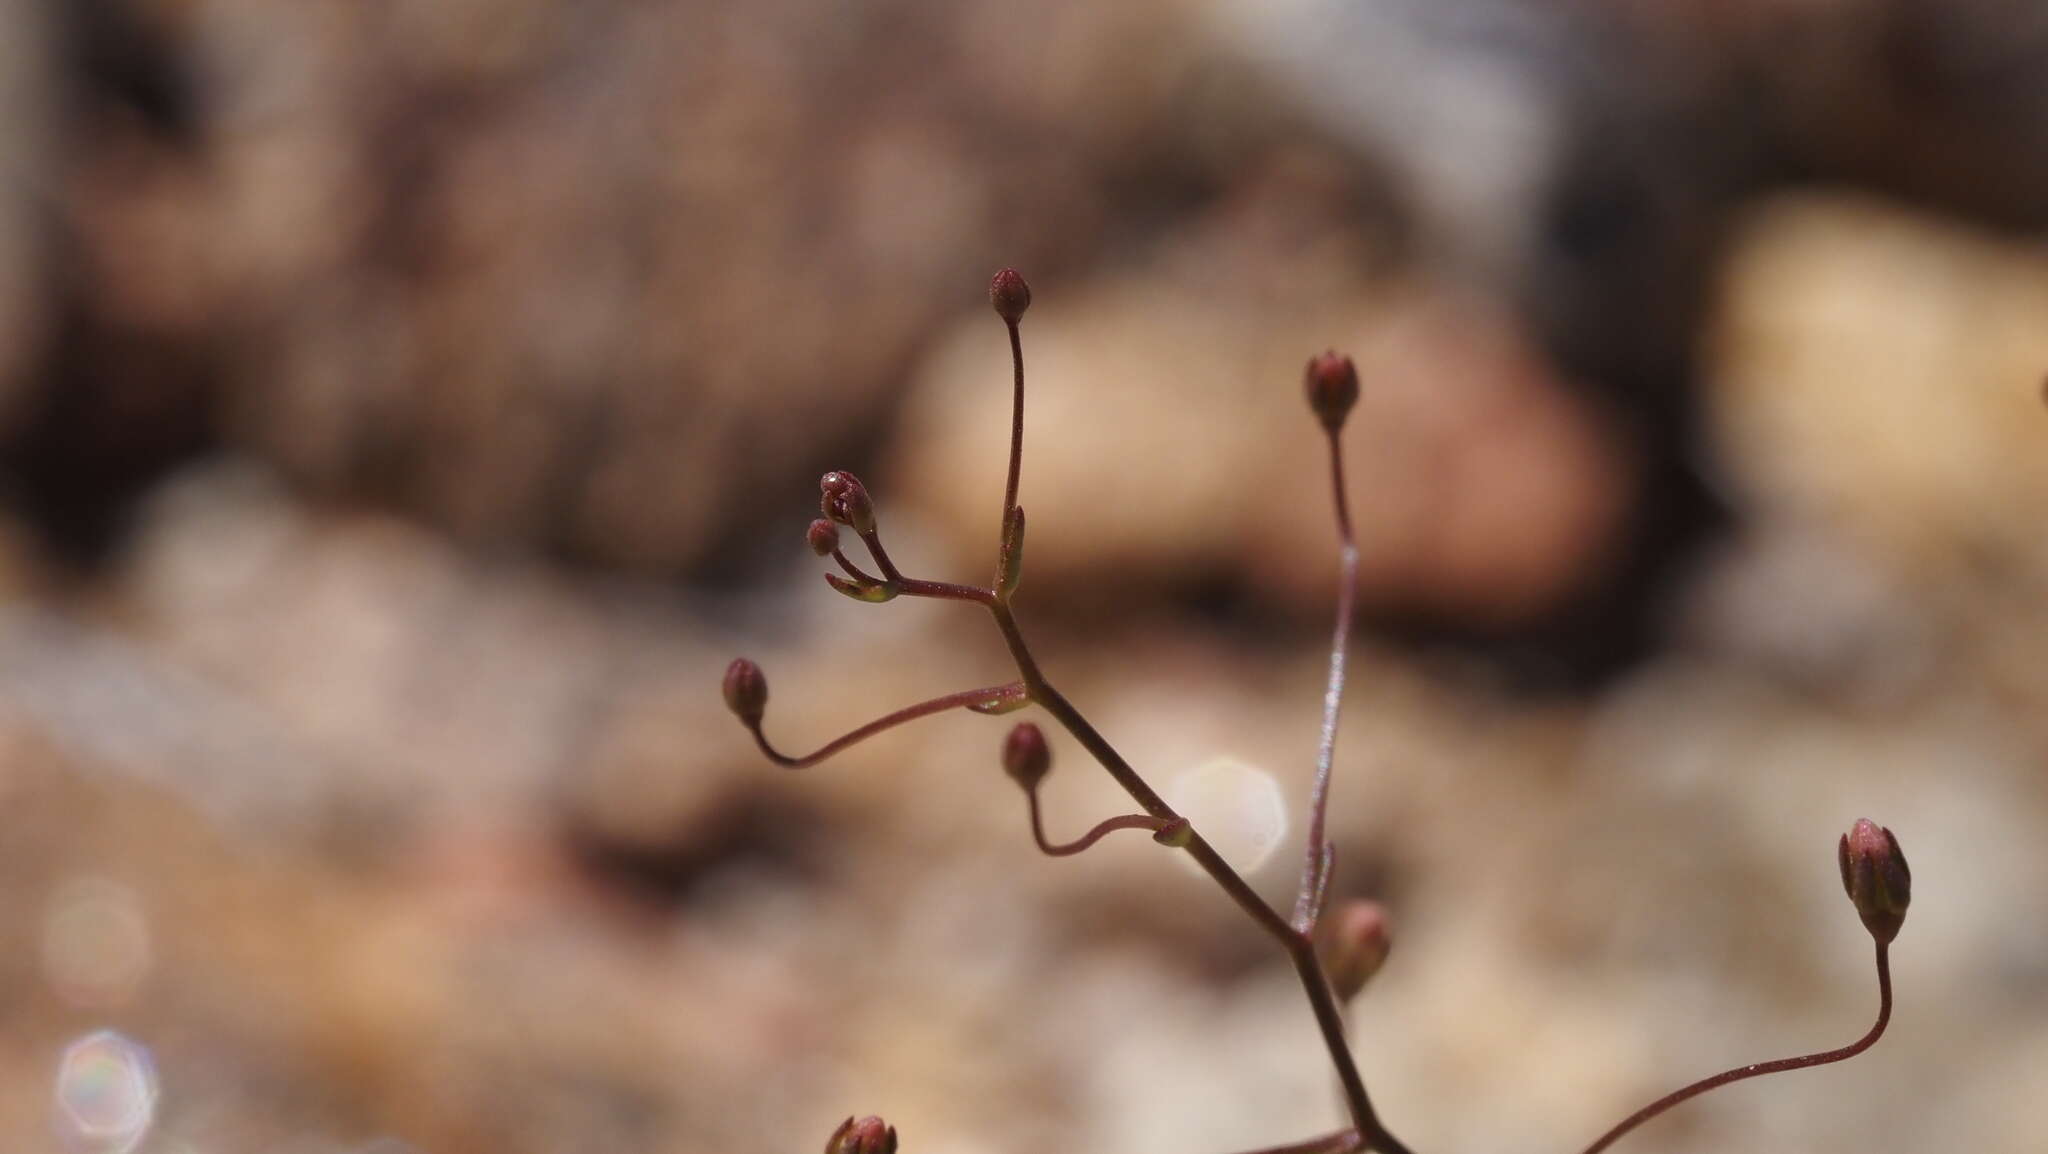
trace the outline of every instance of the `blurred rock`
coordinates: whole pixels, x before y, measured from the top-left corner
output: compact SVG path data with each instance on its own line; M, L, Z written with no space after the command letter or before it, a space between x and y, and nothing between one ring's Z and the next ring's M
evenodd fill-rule
M522 543L643 570L687 570L802 505L810 476L860 460L929 324L949 310L972 305L981 276L1000 262L1047 269L1079 257L1103 223L1107 182L1146 175L1155 126L1191 68L1193 42L1176 0L1102 7L1071 2L1022 14L992 1L954 8L907 2L847 9L800 0L769 5L446 5L405 3L312 8L226 2L192 27L215 84L219 238L238 330L227 421L235 441L279 462L296 481L330 493L374 493L476 542ZM1103 48L1138 36L1152 46L1140 59Z
M2041 378L2048 363L2048 259L1984 233L1862 201L1811 197L1778 202L1756 213L1732 254L1727 309L1714 337L1721 366L1715 411L1734 483L1761 512L1822 519L1878 553L1887 567L1920 585L1968 578L1960 563L1994 579L2035 580L2048 570L2048 543L2038 531L2048 507L2048 455L2042 452Z

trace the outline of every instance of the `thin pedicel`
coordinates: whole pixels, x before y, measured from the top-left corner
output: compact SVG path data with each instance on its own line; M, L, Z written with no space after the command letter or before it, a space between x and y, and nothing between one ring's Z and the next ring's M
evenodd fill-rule
M885 715L799 757L781 753L763 733L768 683L759 667L743 657L730 663L723 682L724 699L770 761L788 769L803 769L896 725L955 709L995 715L1036 705L1073 738L1134 800L1143 812L1108 817L1071 842L1055 843L1046 836L1038 789L1051 769L1051 749L1042 729L1028 720L1012 727L1001 749L1001 767L1025 792L1031 837L1043 854L1059 857L1079 854L1115 831L1147 831L1160 845L1186 852L1235 905L1278 945L1297 974L1339 1082L1351 1125L1340 1131L1244 1154L1410 1154L1379 1118L1346 1041L1342 1009L1385 963L1392 943L1385 909L1374 902L1350 899L1324 920L1336 853L1326 834L1326 816L1357 592L1359 557L1346 499L1341 430L1360 393L1356 371L1350 359L1329 351L1309 361L1304 378L1308 404L1326 434L1341 573L1302 873L1291 920L1258 895L1186 818L1178 813L1050 681L1022 635L1012 604L1021 583L1026 518L1019 501L1026 383L1019 325L1031 302L1030 287L1014 269L1003 269L990 281L990 303L1007 328L1014 372L1009 456L992 583L983 587L908 577L895 566L882 541L876 507L864 484L850 472L832 471L821 477L820 517L806 529L807 546L841 570L823 575L833 589L859 602L878 603L905 596L975 603L988 610L1016 666L1018 681L944 694ZM1875 1044L1889 1020L1892 1002L1888 948L1903 919L1911 885L1904 858L1891 832L1864 820L1842 837L1838 853L1844 885L1875 942L1881 1005L1876 1023L1864 1037L1841 1049L1739 1067L1683 1087L1626 1117L1584 1150L1599 1154L1630 1131L1685 1100L1735 1081L1847 1059ZM877 1117L843 1122L827 1141L826 1154L895 1154L897 1132ZM841 528L853 531L878 573L851 561L842 544Z

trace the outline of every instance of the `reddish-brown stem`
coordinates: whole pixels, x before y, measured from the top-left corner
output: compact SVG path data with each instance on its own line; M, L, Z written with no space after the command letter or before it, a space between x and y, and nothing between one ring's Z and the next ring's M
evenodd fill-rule
M1309 824L1303 871L1292 923L1304 936L1313 934L1327 888L1329 860L1325 829L1329 787L1345 681L1348 644L1355 607L1359 556L1348 510L1341 441L1338 430L1332 427L1327 432L1336 525L1340 544L1340 580L1316 770L1309 809Z
M892 583L901 581L904 577L896 567L884 548L880 539L878 530L872 528L865 532L858 534L881 571L885 581Z
M1254 1154L1344 1154L1371 1149L1386 1154L1410 1154L1379 1122L1345 1037L1341 1009L1304 926L1312 926L1327 890L1331 861L1322 829L1335 732L1335 705L1341 698L1344 650L1354 598L1357 559L1344 502L1342 470L1334 434L1331 441L1340 533L1344 544L1344 577L1312 819L1309 863L1295 924L1282 917L1175 811L1045 677L1022 637L1009 602L1015 586L1014 557L1004 554L996 586L986 589L907 579L897 570L873 529L860 535L883 575L882 583L896 593L974 601L988 607L1020 673L1021 683L951 695L906 708L852 732L805 758L786 758L769 747L757 718L750 727L763 752L779 765L794 768L812 764L868 736L916 718L960 706L982 709L1020 699L1040 704L1146 812L1107 819L1074 843L1057 847L1046 842L1035 790L1030 797L1034 839L1048 854L1076 853L1118 828L1150 828L1160 840L1183 849L1246 915L1283 948L1301 983L1339 1079L1355 1129ZM1001 529L1004 551L1014 549L1012 516L1017 510L1023 431L1024 367L1016 320L1006 316L1014 369L1012 429Z
M938 697L900 709L843 735L810 754L800 757L790 757L774 749L767 739L758 720L748 726L763 754L781 768L800 769L814 765L853 745L887 730L916 719L955 708L980 706L1023 699L1027 691L1022 682L963 691Z
M1720 1087L1746 1079L1843 1061L1869 1049L1884 1033L1891 1013L1893 998L1888 958L1888 944L1880 941L1876 946L1876 966L1880 996L1880 1007L1875 1023L1865 1035L1850 1045L1818 1053L1737 1067L1693 1083L1656 1100L1617 1124L1586 1148L1581 1154L1599 1154L1627 1133L1682 1102Z
M1315 876L1315 883L1310 893L1306 922L1307 928L1301 932L1312 935L1314 927L1320 919L1326 904L1329 892L1328 886L1335 869L1336 859L1335 844L1326 842L1323 847L1322 859ZM1298 919L1296 924L1299 929L1303 922Z
M990 604L995 595L988 589L951 583L899 577L891 584L900 593L906 596L965 601L980 604Z
M884 575L881 583L899 595L965 601L981 604L990 604L996 594L989 589L907 577L898 570L882 544L877 531L871 530L859 535ZM855 571L856 578L863 576Z
M1410 1154L1379 1122L1345 1037L1341 1008L1314 951L1311 937L1288 922L1251 888L1197 831L1189 827L1183 847L1198 865L1248 917L1283 947L1303 987L1336 1072L1362 1148L1393 1154ZM987 605L1015 662L1030 699L1044 707L1148 814L1166 824L1187 824L1121 755L1044 676L1018 628L1006 589L1000 581ZM1024 366L1017 323L1006 320L1012 351L1014 374L1011 450L1001 526L1007 533L1010 513L1015 508L1020 474L1023 424ZM1348 628L1350 590L1355 573L1355 548L1340 607L1339 647ZM1349 543L1348 515L1344 512L1341 470L1336 474L1341 526ZM1334 739L1333 721L1326 728L1326 766L1328 742ZM1314 819L1320 843L1320 811Z
M1048 856L1070 856L1084 851L1112 832L1125 829L1140 829L1156 834L1166 823L1160 819L1144 814L1122 815L1105 819L1079 838L1064 844L1050 843L1043 830L1041 807L1037 789L1026 790L1032 836L1039 849Z
M874 585L883 584L882 580L866 572L850 560L840 548L834 548L830 555L850 578L861 584Z
M1283 947L1301 982L1342 1087L1349 1112L1366 1148L1389 1154L1410 1154L1379 1122L1345 1038L1341 1009L1316 956L1311 939L1294 928L1235 871L1196 830L1189 829L1186 851L1240 909ZM1006 600L1000 599L989 606L1033 701L1042 706L1151 816L1170 822L1180 817L1120 754L1044 676L1024 640Z
M1005 319L1013 363L1013 409L1009 459L1002 518L998 522L999 526L1007 525L1010 511L1016 507L1020 481L1024 410L1024 368L1019 329L1017 321Z

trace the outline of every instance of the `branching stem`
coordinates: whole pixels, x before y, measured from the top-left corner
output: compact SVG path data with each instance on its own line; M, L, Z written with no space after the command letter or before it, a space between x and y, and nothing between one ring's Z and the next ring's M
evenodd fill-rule
M995 593L989 589L907 577L898 570L881 542L878 531L871 529L859 535L884 575L881 584L901 595L972 602L987 605L994 600ZM874 580L857 570L839 554L834 554L856 579Z
M858 583L866 585L881 585L883 580L868 573L847 557L842 549L834 548L830 555L841 567L848 577Z
M1339 1003L1315 954L1311 937L1278 914L1195 829L1189 828L1184 848L1201 868L1254 923L1282 946L1301 981L1342 1088L1362 1148L1389 1154L1410 1154L1378 1119L1347 1042ZM1017 626L1008 591L999 587L986 603L1016 665L1029 699L1044 708L1151 817L1163 823L1185 822L1090 722L1046 678ZM1011 450L1001 526L1017 506L1023 431L1024 373L1020 338L1015 321L1008 321L1014 374ZM1336 684L1329 700L1340 696L1343 640L1348 628L1356 561L1353 547L1340 606ZM1350 542L1348 515L1344 510L1341 467L1336 472L1340 524L1347 546ZM1332 718L1325 723L1324 779L1336 727ZM1318 810L1313 820L1320 845L1321 801L1326 783L1318 783ZM1314 851L1317 866L1327 862L1319 848Z
M1365 1148L1389 1154L1410 1154L1379 1122L1345 1038L1341 1009L1314 952L1312 941L1274 910L1217 852L1197 830L1190 830L1186 850L1201 868L1249 918L1284 948L1304 989L1341 1084L1348 1109L1358 1133L1365 1136ZM1180 818L1177 813L1055 687L1047 680L1025 642L1005 597L988 606L1021 673L1028 696L1066 730L1148 814L1164 822Z

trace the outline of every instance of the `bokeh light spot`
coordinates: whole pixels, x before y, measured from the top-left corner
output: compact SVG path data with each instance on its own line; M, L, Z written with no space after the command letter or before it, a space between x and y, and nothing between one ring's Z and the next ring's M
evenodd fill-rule
M66 1048L59 1064L54 1093L59 1134L69 1148L89 1154L130 1154L146 1137L154 1121L159 1089L153 1061L147 1048L115 1031L102 1030L78 1039Z
M1267 862L1287 834L1289 825L1285 798L1277 779L1269 772L1240 761L1220 757L1190 769L1173 780L1166 791L1169 801L1236 870L1243 874L1253 874Z

